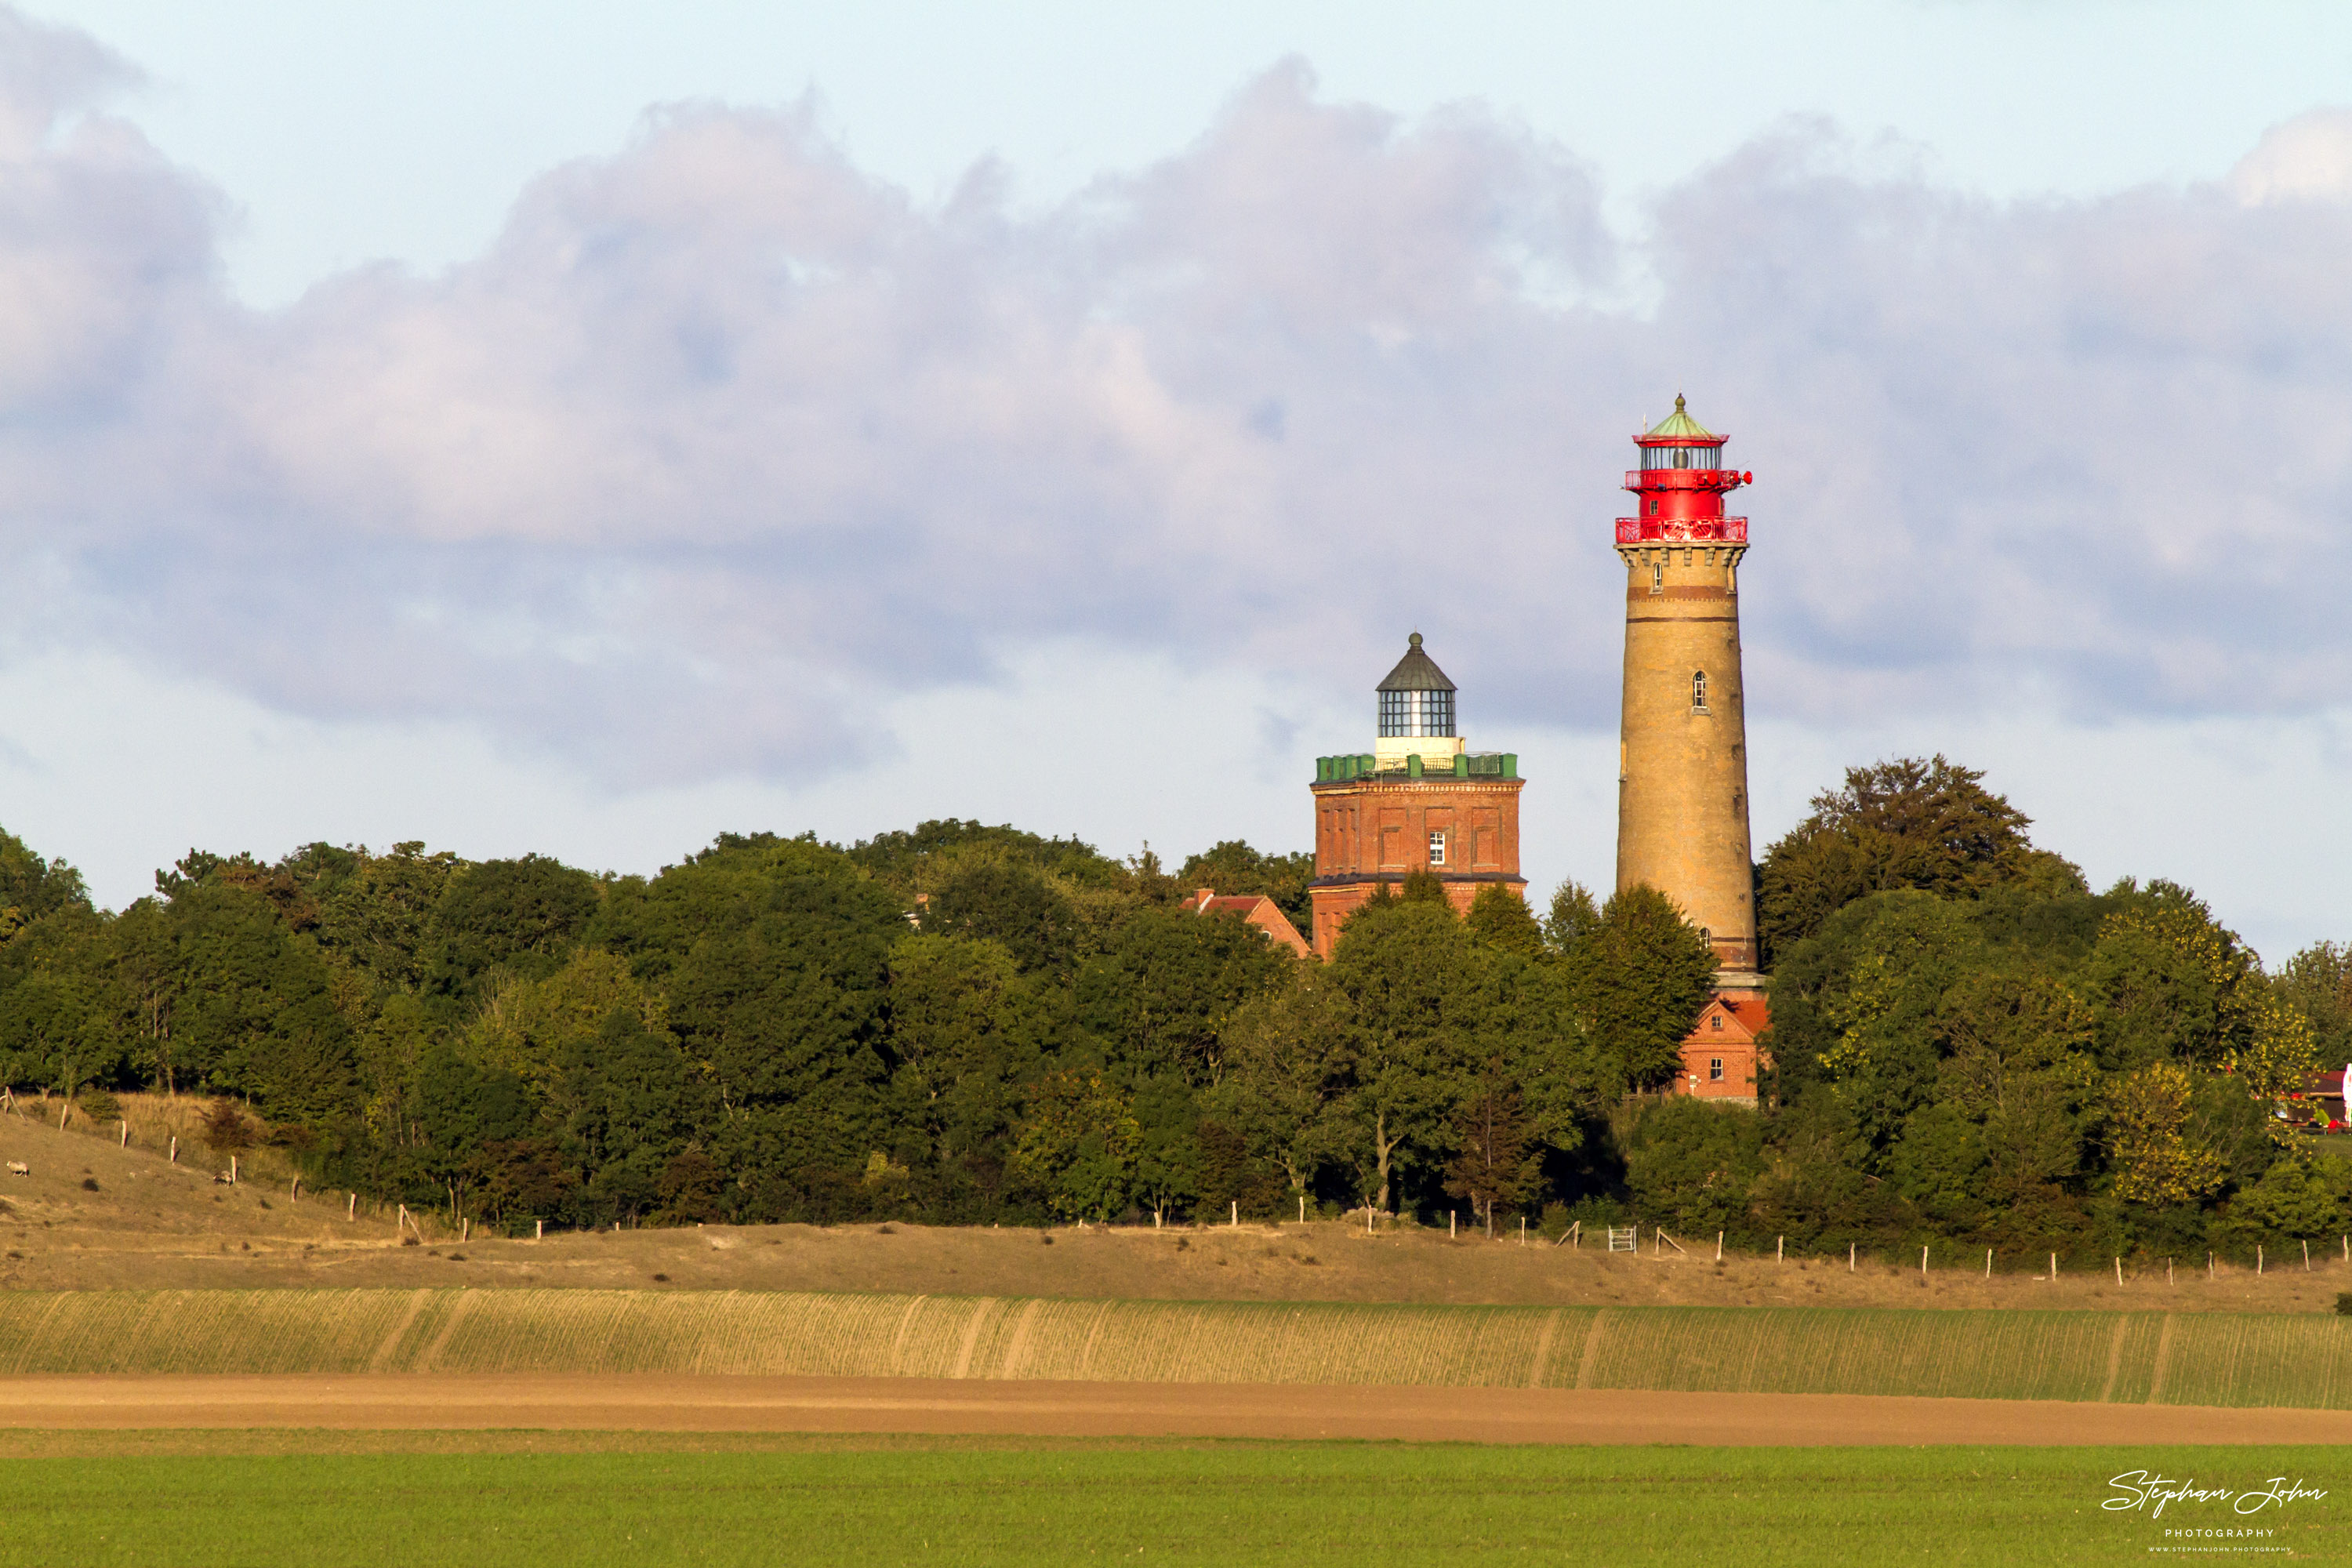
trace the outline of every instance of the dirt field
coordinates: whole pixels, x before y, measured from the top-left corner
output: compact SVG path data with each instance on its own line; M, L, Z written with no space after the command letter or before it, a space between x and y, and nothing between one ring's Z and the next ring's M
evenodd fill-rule
M1499 1443L1779 1446L2352 1443L2352 1412L2105 1406L2041 1402L1587 1391L952 1382L941 1380L359 1375L276 1377L44 1377L0 1379L0 1426L52 1429L403 1428L975 1434L1035 1436L1307 1438Z
M1712 1245L1684 1237L1689 1255L1661 1247L1646 1232L1638 1256L1476 1239L1409 1227L1371 1235L1339 1223L1195 1228L931 1229L909 1226L708 1227L462 1242L428 1215L424 1245L402 1247L393 1217L362 1204L354 1219L345 1193L292 1194L287 1183L220 1184L186 1143L177 1167L154 1152L16 1116L0 1116L0 1157L30 1165L29 1175L0 1174L0 1289L456 1285L891 1292L1101 1299L1533 1304L2008 1307L2183 1311L2325 1312L2352 1279L2339 1254L2322 1252L2306 1272L2299 1256L2263 1276L2225 1266L2210 1281L2201 1268L2127 1267L2122 1286L2111 1273L2037 1278L2033 1260L2009 1259L1990 1280L1972 1268L1928 1273L1869 1264L1849 1273L1845 1258L1713 1258Z

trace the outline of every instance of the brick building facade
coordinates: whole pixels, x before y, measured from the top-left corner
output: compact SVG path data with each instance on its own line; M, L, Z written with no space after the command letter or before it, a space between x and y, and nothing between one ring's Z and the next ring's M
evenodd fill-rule
M1465 912L1480 889L1496 884L1524 900L1527 880L1519 874L1518 795L1523 786L1513 753L1468 752L1454 729L1454 687L1425 652L1415 632L1404 658L1378 689L1380 731L1373 752L1318 757L1313 791L1316 804L1316 878L1310 886L1314 951L1327 959L1335 948L1342 923L1381 886L1419 871L1437 877L1456 910Z

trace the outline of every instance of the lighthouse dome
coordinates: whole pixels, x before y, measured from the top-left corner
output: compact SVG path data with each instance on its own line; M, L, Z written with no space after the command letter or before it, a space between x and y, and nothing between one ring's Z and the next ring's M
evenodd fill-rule
M1642 467L1646 469L1692 470L1715 469L1720 467L1720 449L1726 438L1711 432L1688 415L1683 395L1677 394L1673 413L1636 439L1643 449Z
M1411 634L1406 653L1377 689L1380 701L1380 735L1384 738L1414 737L1452 737L1455 734L1454 696L1457 689L1423 649L1421 633Z

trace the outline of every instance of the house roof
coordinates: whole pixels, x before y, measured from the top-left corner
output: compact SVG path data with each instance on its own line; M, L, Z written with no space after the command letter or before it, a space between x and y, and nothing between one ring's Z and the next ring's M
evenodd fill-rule
M1407 653L1375 690L1381 691L1428 690L1455 691L1457 688L1423 650L1423 637L1417 631L1411 634Z
M1760 998L1717 995L1703 1010L1688 1039L1695 1042L1739 1037L1751 1040L1759 1036L1769 1026L1769 1005ZM1717 1030L1707 1023L1707 1016L1718 1010L1727 1016L1732 1026L1730 1030Z
M1277 904L1264 895L1217 895L1203 887L1192 895L1191 908L1197 913L1227 912L1237 914L1250 924L1266 932L1269 938L1304 958L1309 953L1309 946Z

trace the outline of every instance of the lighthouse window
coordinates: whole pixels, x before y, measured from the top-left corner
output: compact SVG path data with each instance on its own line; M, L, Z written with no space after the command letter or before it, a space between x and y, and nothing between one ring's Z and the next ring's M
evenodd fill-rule
M1694 711L1707 712L1707 678L1704 670L1695 672L1692 678L1692 707Z
M1429 834L1429 864L1433 867L1444 867L1446 863L1446 845L1444 832L1437 831Z
M1720 468L1720 448L1714 446L1701 447L1653 447L1643 448L1643 468L1648 469L1692 469L1713 470Z
M1380 693L1380 734L1383 737L1449 737L1454 734L1454 692L1439 690L1384 690Z
M1663 589L1663 563L1659 562L1653 562L1653 574L1652 593L1660 593Z

